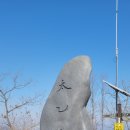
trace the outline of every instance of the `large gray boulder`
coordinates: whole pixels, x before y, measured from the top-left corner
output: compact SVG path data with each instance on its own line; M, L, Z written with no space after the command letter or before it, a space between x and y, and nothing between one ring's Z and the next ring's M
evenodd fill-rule
M91 94L90 87L90 80L91 66L91 62L88 56L78 56L65 65L63 69L59 75L53 88L44 106L40 122L40 130L92 130L91 122L87 111L85 107L86 107L88 101Z

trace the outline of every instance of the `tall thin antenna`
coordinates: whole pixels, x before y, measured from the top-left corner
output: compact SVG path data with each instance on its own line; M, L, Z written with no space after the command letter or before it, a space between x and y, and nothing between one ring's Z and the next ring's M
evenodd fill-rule
M118 0L116 0L116 87L118 87ZM118 90L116 93L116 113L118 110L117 111L118 107L117 109L118 99Z
M118 87L118 0L116 0L116 87Z

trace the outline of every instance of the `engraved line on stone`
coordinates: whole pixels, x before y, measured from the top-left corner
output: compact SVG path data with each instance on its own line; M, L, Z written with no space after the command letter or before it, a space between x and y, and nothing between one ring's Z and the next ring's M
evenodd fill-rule
M64 112L68 110L68 104L65 109L61 110L60 107L56 107L58 110L58 112Z
M62 82L59 86L61 87L57 90L58 93L61 89L65 88L66 89L73 89L70 87L68 87L64 85L65 83L63 79Z

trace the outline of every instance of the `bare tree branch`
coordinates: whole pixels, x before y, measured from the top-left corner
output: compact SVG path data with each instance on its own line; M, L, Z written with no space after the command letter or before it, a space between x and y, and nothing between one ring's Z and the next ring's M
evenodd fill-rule
M16 109L18 109L28 104L30 102L27 101L19 105L15 105L15 107L9 110L8 113L9 113L15 110Z
M16 130L14 125L15 119L15 115L12 120L11 118L11 114L12 114L17 110L24 107L25 106L30 105L28 104L34 103L37 97L36 96L32 98L25 99L25 101L22 101L22 102L18 104L18 103L12 107L12 105L10 104L10 100L9 102L11 95L10 97L11 93L14 94L13 92L19 89L21 89L25 87L28 87L31 83L33 81L29 81L24 83L19 83L19 75L15 75L15 76L12 80L12 85L10 86L13 86L8 89L4 89L6 88L2 89L1 87L0 92L0 103L2 103L4 108L5 108L5 114L3 114L2 118L3 116L3 118L6 122L6 124L10 130ZM0 82L3 78L0 77ZM33 123L33 128L36 124L34 125ZM9 107L10 105L11 107Z

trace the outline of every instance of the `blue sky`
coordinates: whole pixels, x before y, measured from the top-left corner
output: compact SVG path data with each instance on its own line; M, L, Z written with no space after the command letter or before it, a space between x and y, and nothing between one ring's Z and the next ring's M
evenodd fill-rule
M114 82L115 80L115 0L108 0L106 1L102 0L98 1L96 0L92 1L88 0L10 0L1 0L0 3L0 73L9 72L14 73L18 72L22 73L24 78L32 78L35 83L31 93L39 92L43 92L47 97L61 69L66 62L72 58L79 55L86 55L90 56L92 61L93 67L93 72L98 78L101 75L106 75L109 81ZM130 82L130 63L129 59L130 55L130 35L129 37L130 31L130 0L119 1L119 80L125 80Z

